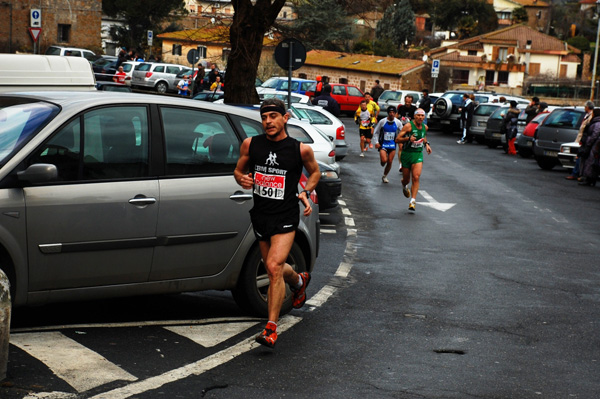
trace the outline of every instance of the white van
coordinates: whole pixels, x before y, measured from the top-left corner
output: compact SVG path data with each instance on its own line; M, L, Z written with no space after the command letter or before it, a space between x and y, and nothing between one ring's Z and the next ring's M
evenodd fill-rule
M84 57L61 57L41 55L7 54L0 54L0 92L15 91L62 90L95 91L95 79L91 65Z
M46 50L45 55L56 55L63 56L82 57L88 60L90 63L94 61L96 57L94 52L90 50L79 48L68 47L60 46L51 46Z

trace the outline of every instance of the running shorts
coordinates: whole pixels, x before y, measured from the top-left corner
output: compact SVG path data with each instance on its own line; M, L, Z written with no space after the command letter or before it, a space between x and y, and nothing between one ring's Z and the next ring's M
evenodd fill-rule
M409 168L413 165L415 164L422 163L423 161L423 152L421 151L416 152L410 151L402 151L401 155L401 159L402 167L405 168Z
M368 139L370 139L373 137L373 133L372 133L371 129L359 129L359 136L363 136Z
M260 241L269 241L272 236L279 234L283 234L295 231L297 229L299 222L299 209L298 212L287 212L284 214L269 215L250 212L251 220L256 237Z

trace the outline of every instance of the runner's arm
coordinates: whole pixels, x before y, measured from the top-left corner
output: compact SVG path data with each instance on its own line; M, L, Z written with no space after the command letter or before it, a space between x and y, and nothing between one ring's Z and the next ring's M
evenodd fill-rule
M396 143L404 143L410 140L410 133L412 132L412 128L410 124L406 124L400 131L396 138Z
M242 188L247 189L251 189L253 185L253 177L251 173L248 173L249 164L250 160L249 153L249 149L251 138L246 138L243 142L240 148L240 156L237 163L236 167L234 171L234 177L236 181Z
M308 180L304 188L311 192L315 190L319 181L321 174L318 164L314 156L314 152L310 146L301 143L300 146L301 155L303 164L309 175ZM304 190L298 196L305 206L304 215L307 216L312 212L312 208Z

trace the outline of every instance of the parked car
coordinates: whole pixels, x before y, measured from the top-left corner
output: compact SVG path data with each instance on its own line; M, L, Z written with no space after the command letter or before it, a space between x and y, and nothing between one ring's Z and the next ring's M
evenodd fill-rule
M117 57L104 57L100 58L92 63L92 69L93 69L96 81L112 81L114 74L116 73L118 60Z
M533 149L535 160L542 169L549 170L559 164L558 154L563 143L573 142L577 136L579 128L583 120L585 112L583 107L561 107L553 110L548 116L542 125L539 126Z
M196 94L193 98L194 100L207 101L211 102L225 98L224 97L224 92L222 91L212 91L208 90L210 91L201 91Z
M494 92L482 91L451 90L446 92L434 103L432 115L428 120L430 127L439 128L448 133L461 130L459 108L461 107L464 94L474 94L476 104L495 102L499 101L499 97L505 97L507 101L514 100L519 104L528 105L529 101L520 97L503 95Z
M575 167L576 160L580 146L579 142L570 142L561 144L558 156L559 161L564 168L571 169Z
M267 92L259 94L259 98L261 102L265 99L270 98L278 98L282 100L287 104L288 98L288 92L275 91L273 92ZM291 93L290 97L291 103L310 104L310 99L308 96L296 93Z
M288 77L272 77L268 79L258 87L256 89L258 94L269 92L278 91L288 91L289 83ZM291 92L300 94L304 95L309 88L317 81L292 77L292 81Z
M321 176L315 191L316 191L319 204L319 211L323 211L339 207L338 198L341 194L342 186L342 181L339 176L339 175L332 166L317 160L321 174Z
M550 113L545 111L536 115L526 126L522 133L519 136L516 141L517 151L520 156L526 158L530 158L533 154L533 146L536 134L539 127Z
M341 160L348 154L348 147L345 138L345 125L339 119L329 112L321 107L302 104L294 104L291 108L292 116L303 120L307 120L313 125L317 127L329 137L333 138L336 152L336 160Z
M406 95L412 95L413 99L412 104L417 104L421 97L421 92L404 90L384 90L380 96L377 102L379 107L381 111L379 115L379 119L387 117L387 113L385 112L389 106L394 106L397 108L404 104Z
M176 75L186 66L176 64L154 63L148 63L144 62L137 66L134 70L132 74L131 84L133 88L150 88L155 90L160 93L175 92L177 89Z
M308 145L312 148L316 159L331 166L339 175L340 172L340 166L336 161L335 145L329 137L319 129L308 122L292 118L289 118L287 125L287 132L291 138L292 137L299 141Z
M131 87L131 83L133 72L139 65L143 63L144 62L134 61L126 61L121 64L126 75L125 80L125 84Z
M364 98L364 94L358 87L351 85L339 83L330 83L332 90L331 96L340 104L340 111L353 116L360 104L360 103ZM314 97L314 91L317 85L313 84L310 89L305 94L310 97Z
M502 145L504 149L506 145L505 151L507 151L507 147L505 140L505 136L502 132L502 126L504 122L504 117L510 106L506 104L496 109L489 117L487 121L484 136L485 144L490 148L495 148ZM524 110L526 108L526 104L520 104L516 107L521 110L518 120L518 135L524 129L526 117Z
M252 190L244 190L232 179L242 140L253 134L262 134L260 115L255 111L170 97L115 93L46 91L22 93L4 92L0 96L3 105L0 126L3 136L0 158L0 212L21 217L0 219L1 268L9 277L14 306L136 295L171 293L212 289L231 290L240 306L266 318L268 280L248 214L252 204ZM302 216L287 263L298 271L313 270L319 241L318 204L316 210L308 217ZM284 311L291 309L291 294L288 289ZM294 130L297 134L310 124L303 124ZM313 202L318 203L317 194L313 193ZM89 79L94 79L89 67Z
M96 89L100 91L104 91L123 92L131 93L132 91L131 87L128 86L117 82L99 81L101 82L96 82Z
M485 132L488 120L490 116L496 109L500 108L501 104L497 103L482 103L475 107L473 114L473 118L471 127L470 131L473 136L475 141L481 144L485 143Z
M86 49L54 45L47 48L45 55L71 56L76 57L81 57L86 58L89 62L93 62L95 58L95 54L93 51Z

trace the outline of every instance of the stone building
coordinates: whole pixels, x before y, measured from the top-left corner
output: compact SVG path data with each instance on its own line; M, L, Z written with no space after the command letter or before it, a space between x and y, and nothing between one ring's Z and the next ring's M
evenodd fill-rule
M377 79L385 89L396 90L400 89L420 91L423 87L427 87L428 82L423 81L422 71L427 64L421 60L407 59L359 54L344 53L332 51L313 50L308 52L304 66L294 72L294 76L304 78L313 79L317 76L326 76L331 83L343 83L357 86L363 91L369 91Z
M101 52L101 36L102 0L11 0L9 1L0 1L0 52L10 53L21 52L33 52L34 43L29 31L31 21L30 16L32 8L41 10L41 32L37 44L38 53L43 53L50 45L60 45L90 49L95 52Z

